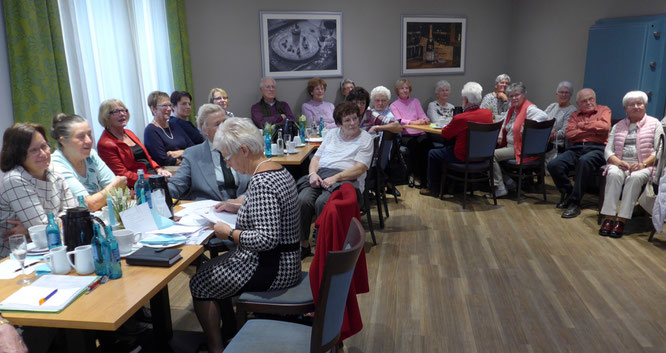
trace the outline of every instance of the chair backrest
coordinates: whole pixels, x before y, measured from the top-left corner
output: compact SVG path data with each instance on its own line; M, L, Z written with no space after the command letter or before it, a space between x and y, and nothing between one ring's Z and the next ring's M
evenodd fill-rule
M312 328L311 345L311 352L327 352L335 346L339 339L349 290L356 263L365 243L365 232L362 225L357 219L353 217L342 251L331 251L327 254L323 277L316 306L315 319Z
M556 119L552 119L541 122L537 122L532 120L526 119L523 126L523 130L521 154L521 160L527 157L538 156L542 156L546 153L552 129Z
M381 142L379 145L379 150L378 163L381 170L386 169L389 161L392 147L394 142L399 135L393 133L389 131L383 131L381 134Z
M480 123L468 122L467 141L467 162L477 162L487 160L493 158L498 136L502 125L502 121L494 123Z
M666 156L665 138L663 134L659 138L658 146L655 150L656 155L658 158L657 163L655 167L656 169L653 176L651 181L654 189L655 195L658 194L659 181L661 178L663 171L664 165L666 162L665 158Z

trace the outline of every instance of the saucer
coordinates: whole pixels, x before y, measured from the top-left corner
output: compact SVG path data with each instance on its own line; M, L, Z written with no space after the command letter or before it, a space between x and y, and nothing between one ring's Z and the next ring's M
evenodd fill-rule
M295 148L301 148L306 146L306 144L304 143L302 143L298 145L295 145Z
M49 248L47 247L39 249L35 247L37 246L33 243L29 243L27 246L27 252L31 254L41 254L45 253L49 251Z
M287 150L286 150L285 149L284 153L289 154L296 154L300 152L296 150L291 151Z

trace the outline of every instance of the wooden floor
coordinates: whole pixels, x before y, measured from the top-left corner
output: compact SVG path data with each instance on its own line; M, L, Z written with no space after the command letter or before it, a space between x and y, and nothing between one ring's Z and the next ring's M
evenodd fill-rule
M365 328L344 343L347 352L666 352L666 235L656 235L657 241L648 244L649 222L646 216L634 217L627 226L628 236L615 240L597 235L596 196L586 195L581 216L568 220L562 219L554 205L560 197L549 187L549 201L545 203L537 194L531 194L518 206L514 200L501 199L496 206L482 198L480 191L469 201L467 210L461 210L461 194L442 200L418 195L418 190L402 186L400 203L389 202L390 214L385 229L376 231L378 246L371 246L369 233L366 249L371 292L358 296ZM182 274L170 286L174 329L201 330L192 311L187 274ZM307 259L303 269L310 267Z

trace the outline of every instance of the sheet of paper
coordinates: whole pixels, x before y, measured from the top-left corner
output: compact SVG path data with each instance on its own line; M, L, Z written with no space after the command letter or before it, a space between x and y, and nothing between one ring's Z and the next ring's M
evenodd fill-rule
M213 223L217 223L219 221L223 222L227 224L233 228L235 228L236 224L237 215L235 214L224 212L216 212L213 207L203 210L197 210L197 213L208 220Z
M170 218L172 216L170 210L167 205L165 198L164 190L159 189L152 192L151 194L151 198L153 206L153 210L158 214L166 218Z
M204 242L213 231L212 229L203 229L198 232L191 235L188 239L186 243L186 244L191 245L202 245Z
M146 232L158 229L148 204L147 203L143 203L122 212L120 214L124 227L135 232Z
M2 302L2 304L13 304L39 307L39 300L49 295L54 289L54 287L38 287L30 285L30 286L22 287ZM44 303L43 306L48 307L56 307L64 305L73 295L81 289L77 288L59 288L57 292Z
M8 259L0 263L0 279L11 279L21 275L20 267L20 263L13 259ZM31 266L31 264L42 261L39 259L26 259L23 265L28 266L25 270L25 274L29 274L35 271L36 265ZM18 272L16 271L18 268Z
M212 200L204 200L200 201L192 202L181 204L181 207L185 209L199 209L204 208L206 209L214 206L221 202L220 201Z
M160 234L171 235L180 234L184 235L196 232L202 229L202 226L192 226L176 224L166 228L147 232L147 234Z
M190 213L181 217L178 221L178 223L182 225L201 226L205 226L210 224L210 222L205 218L195 213Z

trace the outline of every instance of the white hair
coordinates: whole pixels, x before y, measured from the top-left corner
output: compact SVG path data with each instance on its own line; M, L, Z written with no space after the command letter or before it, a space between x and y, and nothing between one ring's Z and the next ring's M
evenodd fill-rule
M197 113L197 125L199 129L203 129L207 119L209 115L214 113L221 112L226 115L225 111L217 104L206 103L206 104L201 105Z
M482 97L482 91L483 91L482 87L479 83L475 82L468 82L462 87L461 95L466 98L470 104L480 104Z
M622 103L623 107L625 107L629 102L629 101L637 99L641 99L644 104L648 104L648 98L647 94L642 91L630 91L623 96Z
M259 88L263 88L264 87L263 84L265 80L272 80L275 84L275 80L271 77L262 77L259 83Z
M345 84L350 83L355 87L356 87L355 82L352 80L348 78L345 78L340 84L340 88L343 89Z
M568 81L563 81L558 84L556 89L556 93L561 89L559 88L565 87L569 89L570 93L573 93L574 92L572 83Z
M440 88L441 89L445 87L449 88L450 91L451 87L450 83L446 80L441 80L436 83L434 92L435 92L436 95Z
M495 83L498 83L503 80L506 80L510 82L511 80L509 75L504 73L499 75L496 78Z
M228 119L218 127L214 137L213 146L224 154L231 154L237 152L242 146L246 146L252 154L264 153L264 140L259 129L254 124L251 119L238 117Z
M389 89L383 86L378 86L374 88L373 88L370 94L370 101L373 102L376 95L380 94L381 95L385 95L388 101L389 100L390 102L391 97L391 93Z
M521 82L517 82L515 83L511 83L506 89L506 93L508 94L515 91L520 90L521 93L526 94L526 86Z

